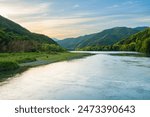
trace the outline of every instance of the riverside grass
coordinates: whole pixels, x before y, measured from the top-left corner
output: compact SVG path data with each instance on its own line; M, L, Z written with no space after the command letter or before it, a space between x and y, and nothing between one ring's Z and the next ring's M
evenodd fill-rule
M22 72L31 67L33 67L46 64L62 61L75 59L80 58L91 55L92 54L78 53L72 53L68 52L58 53L53 53L37 52L32 52L28 53L0 53L0 81L2 81L8 78L9 77L13 76L17 73L18 73Z

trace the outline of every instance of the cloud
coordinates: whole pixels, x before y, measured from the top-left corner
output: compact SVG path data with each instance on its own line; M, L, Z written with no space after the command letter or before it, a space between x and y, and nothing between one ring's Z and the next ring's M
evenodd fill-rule
M53 36L57 34L55 33L58 33L57 36L60 35L59 38L65 38L63 37L65 36L61 37L62 35L63 31L64 32L67 32L65 33L63 35L67 34L65 37L67 37L68 34L67 31L68 32L70 32L69 35L77 34L77 33L82 30L78 30L83 26L83 24L96 21L100 18L64 18L66 17L59 19L55 18L57 19L47 19L39 21L34 21L22 22L21 24L25 27L26 27L35 32L43 33L52 36L50 37L55 37Z
M79 4L76 4L72 7L75 8L79 8L80 7Z
M137 24L144 24L145 21L148 25L149 23L149 17L144 17L145 10L144 12L142 8L143 7L135 7L140 4L140 3L141 2L129 0L131 1L119 2L107 3L107 5L106 6L101 3L105 2L105 0L100 1L102 2L92 2L95 1L99 1L97 0L88 0L83 2L78 2L78 4L72 0L61 0L65 2L61 2L60 4L60 0L42 0L8 0L0 0L0 14L6 16L10 19L20 24L25 27L31 31L45 34L51 37L62 38L77 36L78 36L91 33L99 32L104 29L113 27L118 26L126 25L127 26L137 26ZM88 7L87 3L91 5L91 7ZM82 5L82 10L80 9L81 7ZM147 15L149 15L149 13L145 15Z
M150 24L150 16L147 16L143 17L135 18L135 21L139 22L148 23Z
M111 6L107 7L107 8L111 9L116 8L120 8L133 7L137 5L138 5L139 1L125 1L127 2L123 2L119 4L115 4Z
M0 6L0 13L8 17L13 17L15 18L24 16L28 17L26 16L33 16L33 15L46 13L49 9L50 4L46 3L37 3L39 4L35 3L37 4L34 3L34 7L33 4L30 2L28 2L17 0L12 1L14 2L10 1L9 2L6 0L5 1L1 1Z
M22 23L22 25L30 29L35 32L42 33L50 36L51 37L56 37L61 39L64 38L77 36L85 34L93 33L102 31L103 29L117 26L122 26L122 22L127 23L128 23L128 18L129 20L130 15L127 16L123 15L104 15L100 16L90 17L90 16L86 18L82 17L61 17L61 19L56 18L54 19L47 19L39 21L30 21ZM132 21L129 22L133 23ZM132 19L131 17L130 19Z

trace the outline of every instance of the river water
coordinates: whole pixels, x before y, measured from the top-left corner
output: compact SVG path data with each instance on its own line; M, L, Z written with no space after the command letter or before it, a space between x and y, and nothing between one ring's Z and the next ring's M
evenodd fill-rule
M119 100L123 99L128 100L128 99L133 100L137 100L137 99L141 100L150 99L150 58L146 57L130 56L121 56L116 54L122 54L127 52L93 52L97 54L95 55L79 59L68 61L55 63L38 67L32 68L5 81L0 83L0 99L27 99L54 100L58 99L65 100L69 99L70 100L80 100L84 99L89 100L97 100L101 99L112 100ZM138 53L131 53L133 54L138 55Z

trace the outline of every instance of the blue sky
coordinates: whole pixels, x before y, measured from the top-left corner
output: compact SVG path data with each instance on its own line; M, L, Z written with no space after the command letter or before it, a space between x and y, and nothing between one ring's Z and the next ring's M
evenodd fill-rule
M114 27L119 26L136 27L137 26L150 26L150 1L148 0L10 0L0 0L0 14L18 23L27 28L31 31L45 34L53 38L57 38L61 39L69 37L76 37L82 35L98 32L99 32L105 29Z

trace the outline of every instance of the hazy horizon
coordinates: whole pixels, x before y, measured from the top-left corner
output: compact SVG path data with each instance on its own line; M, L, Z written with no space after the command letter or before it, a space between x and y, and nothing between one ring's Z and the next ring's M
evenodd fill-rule
M22 26L33 32L40 33L47 35L52 38L64 39L65 38L76 37L88 34L99 32L103 30L115 27L129 27L146 26L150 26L150 15L149 11L150 1L148 0L109 0L109 2L105 0L85 0L87 1L73 0L35 0L31 1L27 0L14 0L10 1L6 0L0 0L0 15L1 15L20 24Z

